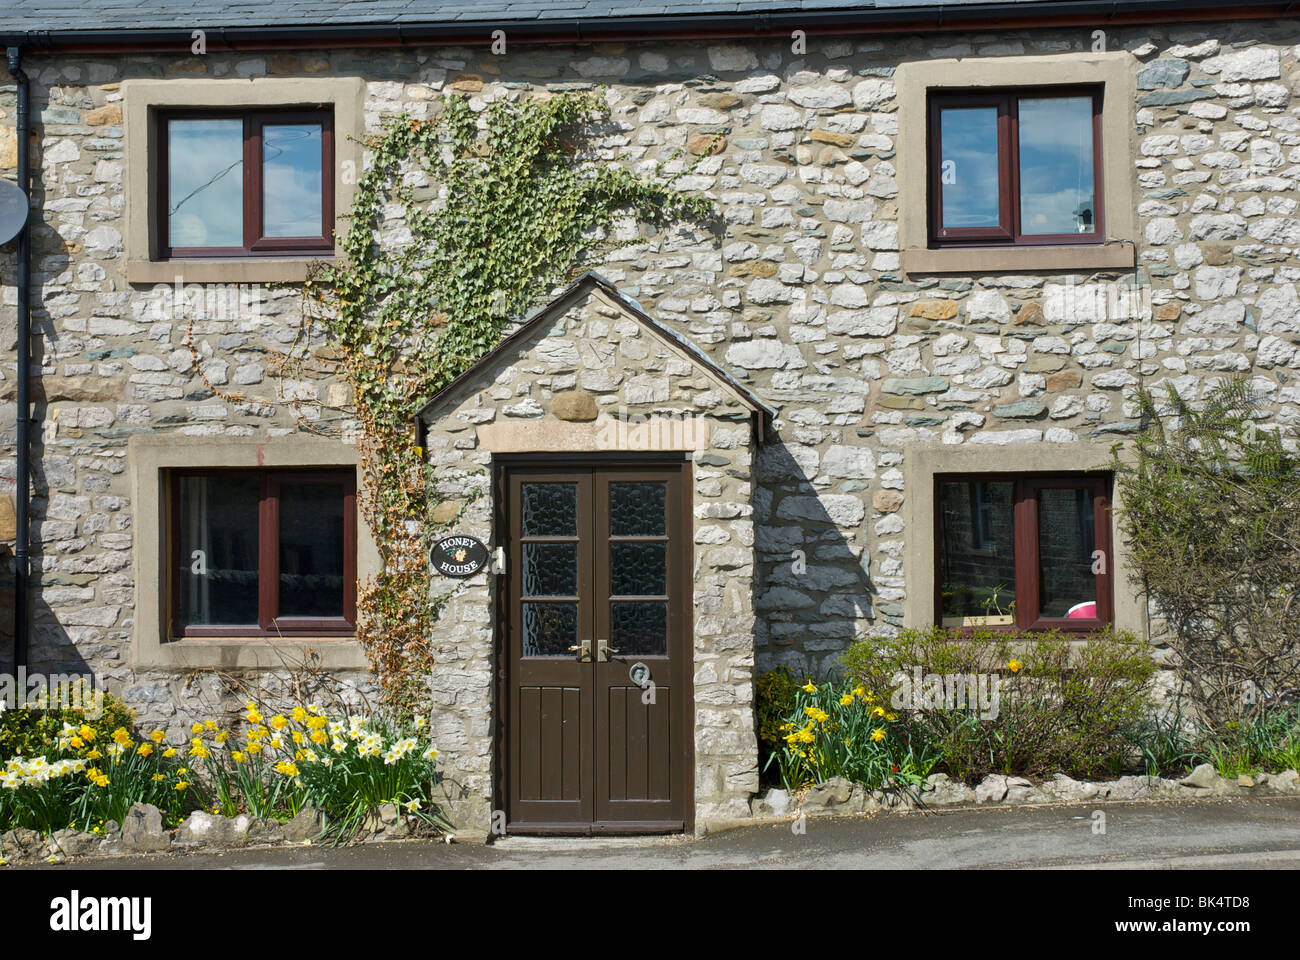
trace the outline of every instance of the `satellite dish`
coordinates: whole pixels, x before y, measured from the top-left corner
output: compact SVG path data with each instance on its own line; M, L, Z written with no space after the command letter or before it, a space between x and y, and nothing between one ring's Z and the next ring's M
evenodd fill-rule
M15 183L5 180L0 180L0 245L7 243L20 233L28 218L30 206L27 196Z

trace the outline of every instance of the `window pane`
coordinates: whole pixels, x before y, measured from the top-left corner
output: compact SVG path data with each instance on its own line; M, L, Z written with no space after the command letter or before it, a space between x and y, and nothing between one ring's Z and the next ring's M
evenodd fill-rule
M578 591L577 584L577 545L573 543L525 543L523 547L523 595L531 597L548 596L576 596Z
M610 605L611 646L618 656L660 656L667 654L667 602L615 602Z
M286 483L280 485L280 563L278 616L283 617L343 617L344 577L344 541L343 512L345 489L344 483Z
M178 615L180 626L217 625L256 625L258 621L258 512L261 484L256 476L185 476L178 480L179 499L177 504L179 532L177 552Z
M1094 187L1093 101L1091 97L1021 99L1019 103L1019 141L1021 233L1028 235L1094 233L1096 225Z
M944 108L940 112L941 144L942 227L947 228L997 227L999 219L998 110L994 107Z
M168 207L168 225L169 245L175 247L243 247L243 120L235 118L174 120L167 121Z
M611 542L610 547L611 555L610 559L611 591L614 596L666 596L667 546L664 542L633 542Z
M988 618L987 623L1014 623L1015 579L1014 536L1014 486L1012 482L992 481L947 481L940 484L940 508L942 512L941 577L942 617L945 624L961 624L965 618Z
M666 534L666 484L662 482L614 482L609 485L610 507L610 536L661 536Z
M305 237L320 236L322 232L322 129L320 124L265 124L262 135L263 192L263 237Z
M1093 493L1089 488L1074 489L1045 489L1040 492L1038 502L1038 524L1040 568L1040 616L1047 617L1096 617L1096 578L1092 571L1095 536Z
M523 483L522 488L522 535L527 536L577 536L577 485L573 483Z
M549 656L573 656L568 647L577 645L577 603L528 602L524 604L523 643L523 657Z

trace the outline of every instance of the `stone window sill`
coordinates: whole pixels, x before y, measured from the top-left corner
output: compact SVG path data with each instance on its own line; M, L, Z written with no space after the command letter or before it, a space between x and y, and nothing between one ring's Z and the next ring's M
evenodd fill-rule
M368 669L369 664L359 643L347 637L295 638L271 640L264 638L223 638L218 639L188 638L170 641L160 645L149 666L160 668L289 669L309 663L324 670Z
M1005 272L1016 272L1032 270L1072 271L1079 270L1132 269L1136 264L1134 244L1126 240L1097 245L1053 245L1012 247L910 248L902 251L901 266L906 274Z
M216 283L239 284L266 283L302 283L307 277L310 266L314 263L334 264L339 261L333 257L310 258L264 258L213 260L188 259L164 261L144 260L127 260L127 282L133 284L173 284L179 276L181 283Z

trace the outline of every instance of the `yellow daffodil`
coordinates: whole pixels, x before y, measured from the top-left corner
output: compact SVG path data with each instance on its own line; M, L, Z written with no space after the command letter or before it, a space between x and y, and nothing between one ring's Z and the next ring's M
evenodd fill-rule
M156 728L150 735L150 739L156 744L161 743L165 737L165 731Z
M283 730L287 726L288 720L282 715L275 715L272 719L270 723L271 728L277 731Z
M801 689L808 693L812 693L816 692L817 688L815 683L808 681Z
M839 703L846 706L851 704L855 701L853 695L849 694L845 694L840 697Z
M306 722L307 712L302 706L295 706L292 712L293 721L300 723Z
M154 746L149 743L144 743L137 748L137 752L140 756L147 757L151 755L154 750Z
M884 729L877 728L872 733L870 739L874 742L881 742L886 736Z
M243 763L247 761L247 756L245 753L238 751L232 751L231 756L236 763Z
M1013 659L1007 663L1007 669L1014 674L1018 674L1023 665L1020 661Z
M170 747L164 751L162 755L165 758L170 759L176 756L177 750Z

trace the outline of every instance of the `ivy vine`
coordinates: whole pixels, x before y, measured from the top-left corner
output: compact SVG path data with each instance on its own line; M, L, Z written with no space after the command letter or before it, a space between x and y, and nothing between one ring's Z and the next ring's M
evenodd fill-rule
M357 631L388 706L400 711L415 709L428 698L428 677L434 666L431 630L448 598L431 596L427 550L438 526L430 515L439 501L435 479L411 430L412 417L423 401L464 371L498 343L510 325L555 288L633 239L614 240L614 227L626 219L655 226L712 220L714 204L704 196L682 193L673 184L699 162L681 163L670 177L660 163L649 176L634 174L601 141L615 131L599 91L568 91L549 97L516 95L475 110L466 96L456 93L434 103L436 118L389 117L379 133L364 140L370 160L359 181L340 263L319 264L304 286L304 323L319 323L337 348L337 374L351 386L364 479L359 505L381 554L381 571L358 586Z

